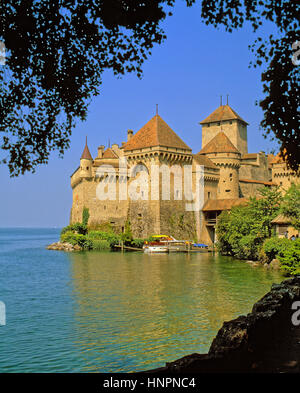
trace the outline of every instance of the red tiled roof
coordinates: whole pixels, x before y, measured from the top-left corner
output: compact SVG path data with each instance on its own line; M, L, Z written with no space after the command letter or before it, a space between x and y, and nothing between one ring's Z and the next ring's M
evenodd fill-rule
M150 147L159 146L178 148L187 150L191 151L191 148L184 143L180 138L168 125L159 115L156 115L147 123L135 134L131 138L123 147L125 151Z
M204 146L198 154L219 153L227 152L240 153L238 150L232 143L229 139L224 132L219 132L215 137Z
M239 198L235 199L209 199L205 204L202 210L205 211L217 211L230 210L232 207L241 205L246 204L249 200L246 198Z
M104 151L102 158L112 158L110 159L118 158L118 155L112 150L114 149L108 148Z
M203 155L195 154L197 155L193 155L193 157L198 164L208 168L218 169L218 168L209 158L204 155Z
M249 179L239 179L240 182L249 183L253 183L267 185L269 186L276 185L276 183L268 181L264 181Z
M93 160L87 145L87 140L85 146L85 147L82 154L81 159Z
M272 154L268 154L267 157L268 165L270 166L273 162L275 160L275 156Z
M218 122L228 120L239 120L245 124L249 124L244 120L228 105L223 105L219 107L205 119L199 123L201 124L205 124L214 122Z

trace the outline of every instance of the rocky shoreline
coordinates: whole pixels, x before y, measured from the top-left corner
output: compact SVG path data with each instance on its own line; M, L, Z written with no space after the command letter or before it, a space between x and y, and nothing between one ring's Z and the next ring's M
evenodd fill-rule
M292 316L297 311L291 307L296 301L300 301L300 275L284 281L280 284L273 284L270 292L268 293L253 306L252 312L245 316L241 316L229 322L225 322L213 341L207 354L199 354L195 353L166 364L167 366L145 372L174 374L181 373L228 373L232 372L269 373L300 373L300 314L298 318L298 326L292 323Z
M83 249L78 245L73 245L70 243L61 242L59 241L60 242L55 242L51 244L46 247L47 250L53 250L70 252L75 251L80 251Z

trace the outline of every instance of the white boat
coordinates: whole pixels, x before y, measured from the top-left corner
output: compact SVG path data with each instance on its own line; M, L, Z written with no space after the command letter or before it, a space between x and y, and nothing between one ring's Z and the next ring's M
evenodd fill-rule
M152 235L153 241L147 242L144 243L143 249L145 253L167 253L169 252L168 241L172 240L174 239L170 237L165 235L154 235L153 237Z
M144 253L167 253L169 252L168 247L169 246L159 245L147 245L143 247L144 251Z

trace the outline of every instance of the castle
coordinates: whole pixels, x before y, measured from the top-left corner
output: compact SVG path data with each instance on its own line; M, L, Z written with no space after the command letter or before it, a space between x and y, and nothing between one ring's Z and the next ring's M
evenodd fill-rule
M234 206L245 203L248 197L258 195L258 189L265 186L279 185L286 190L292 182L299 182L299 175L289 170L279 156L267 155L263 152L255 153L248 153L247 136L247 123L227 104L219 107L200 123L202 127L202 149L196 155L179 137L158 114L149 121L135 134L132 130L128 130L127 141L120 146L115 144L105 149L104 145L98 146L98 155L93 159L86 144L80 160L80 165L71 176L71 184L73 191L73 202L70 219L71 223L81 221L83 208L88 207L90 213L89 224L109 223L119 231L124 231L125 223L129 221L134 236L142 238L154 234L168 234L180 239L197 239L204 243L211 244L216 241L215 230L218 215L224 210L229 210ZM186 206L192 198L182 191L184 183L188 181L185 168L191 168L191 185L194 195L197 191L197 169L200 165L202 169L202 196L203 203L200 211L187 211ZM138 198L118 197L125 185L132 185L141 174L143 170L150 180L148 188L137 191ZM154 165L170 168L170 198L163 198L164 187L161 174L155 179L152 175ZM116 198L97 198L97 188L101 181L107 188L114 187ZM179 186L173 168L182 169L182 177ZM120 167L120 160L124 160L126 168ZM99 174L100 168L108 168L103 171ZM154 190L157 196L152 198Z

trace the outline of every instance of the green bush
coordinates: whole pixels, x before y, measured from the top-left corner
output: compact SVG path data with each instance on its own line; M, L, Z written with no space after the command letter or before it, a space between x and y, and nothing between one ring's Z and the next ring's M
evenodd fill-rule
M131 244L133 247L142 248L144 244L144 242L148 240L149 239L138 238L136 239L134 239L131 243Z
M268 262L275 258L279 260L280 262L281 269L290 275L300 274L300 238L293 241L285 238L274 238L276 237L265 240L263 247L263 253L267 256Z
M281 195L278 188L271 189L265 188L260 190L262 198L251 198L247 205L233 207L230 212L223 211L218 218L217 226L216 230L218 239L217 246L219 252L224 255L230 255L242 259L258 259L262 245L265 239L270 237L272 233L272 220L278 215L281 201Z
M115 245L119 244L120 238L119 236L112 232L94 231L90 231L88 234L88 238L92 240L92 241L97 240L101 240L105 241L110 245L108 246L112 247Z
M92 242L88 239L87 239L86 235L75 233L69 231L61 235L61 241L64 242L69 243L73 245L78 245L83 249L84 249L88 250L92 248Z
M61 232L61 235L65 234L67 232L71 232L80 234L85 235L87 234L87 227L81 223L75 223L73 224L72 224L63 228Z
M292 275L300 274L300 239L297 239L293 241L289 240L289 246L286 248L282 248L277 256L280 262L282 270L286 272L287 274Z
M288 239L284 238L273 237L266 240L265 241L262 248L264 254L265 254L268 263L272 261L273 259L277 257L277 255L281 253L284 249L289 247L290 246L290 242Z
M90 240L91 242L91 249L96 250L108 250L110 249L110 245L108 241L106 240L96 239Z

